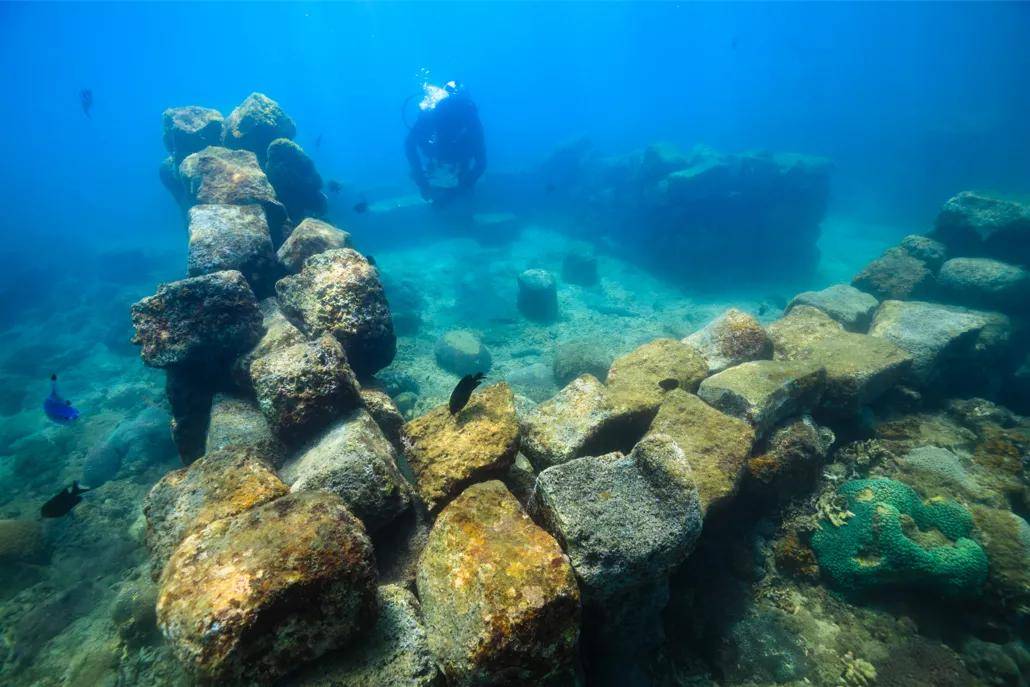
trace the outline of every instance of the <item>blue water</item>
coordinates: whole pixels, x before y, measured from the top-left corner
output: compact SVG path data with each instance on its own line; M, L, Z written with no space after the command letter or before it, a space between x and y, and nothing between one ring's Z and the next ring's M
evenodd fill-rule
M324 180L339 180L346 191L329 199L328 220L351 231L358 248L377 255L393 299L403 281L421 298L425 330L403 340L391 373L421 380L420 413L445 399L455 379L433 367L433 342L445 329L472 324L494 342L495 372L523 380L517 390L540 401L559 387L525 370L531 362L549 366L549 346L578 337L609 336L613 356L658 336L683 336L731 304L773 317L795 291L843 281L905 234L927 232L941 204L962 189L1019 201L1030 201L1030 6L1023 3L436 3L4 3L0 5L0 380L0 518L21 519L78 476L83 459L120 424L164 404L163 374L143 367L129 340L128 306L161 283L183 277L188 241L179 209L159 180L162 110L194 103L228 113L253 91L273 97L297 124L296 141L310 154ZM731 153L770 151L818 156L832 165L817 255L805 271L775 270L753 285L737 277L720 281L723 265L703 275L637 256L638 227L629 222L607 227L551 204L535 171L558 146L586 136L600 156L624 156L658 141ZM120 684L145 684L161 673L154 637L117 640L119 630L93 628L84 619L103 617L126 580L145 577L139 501L154 482L179 463L167 448L138 454L88 523L47 525L49 561L0 572L0 618L14 628L0 645L0 684L109 685L120 664ZM426 222L375 222L351 209L359 199L385 203L415 195L402 149L413 95L451 79L461 80L476 103L484 126L489 165L479 185L478 212L540 213L515 243L485 248L428 212ZM492 321L513 317L514 270L560 265L560 256L586 245L601 252L610 289L603 304L580 298L573 324L551 330L490 329ZM50 426L40 410L53 371L83 416L73 428ZM42 604L48 614L79 622L71 632L25 614ZM124 644L75 653L87 635ZM83 88L94 94L88 117L79 105ZM765 250L750 258L773 263L785 257ZM83 572L104 551L93 582Z

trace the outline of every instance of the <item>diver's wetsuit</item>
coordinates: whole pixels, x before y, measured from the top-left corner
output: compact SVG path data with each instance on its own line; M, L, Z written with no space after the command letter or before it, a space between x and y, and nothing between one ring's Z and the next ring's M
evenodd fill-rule
M455 93L445 98L432 109L421 112L406 138L405 149L412 176L424 198L438 200L472 188L486 168L486 161L483 131L476 106L468 96L462 93ZM426 172L441 166L451 167L457 176L458 186L454 189L439 189L431 186ZM425 167L419 154L425 158Z

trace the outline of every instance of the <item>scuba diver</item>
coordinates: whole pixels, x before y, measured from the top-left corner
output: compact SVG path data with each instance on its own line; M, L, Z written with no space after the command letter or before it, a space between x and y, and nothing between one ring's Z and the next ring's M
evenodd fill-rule
M471 190L486 168L486 161L483 131L475 104L460 85L451 80L442 89L431 85L425 86L425 96L419 104L420 111L406 138L405 149L412 177L425 200L441 205Z

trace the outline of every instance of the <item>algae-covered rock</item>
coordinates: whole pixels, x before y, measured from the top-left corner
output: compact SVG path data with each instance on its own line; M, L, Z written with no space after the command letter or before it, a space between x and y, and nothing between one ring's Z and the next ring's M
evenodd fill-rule
M274 351L307 341L302 332L285 318L280 309L277 301L274 297L262 300L259 304L262 321L263 334L256 344L236 361L233 372L235 378L241 387L252 387L250 376L250 364L256 359L264 356Z
M656 411L668 389L678 388L693 392L708 373L708 362L703 354L694 346L671 339L657 339L615 359L608 373L606 384L609 398L618 411L634 414L650 415Z
M934 235L949 246L955 255L985 255L1023 265L1030 265L1030 208L1018 203L998 199L966 191L959 194L948 200L936 218Z
M576 339L569 341L561 342L555 347L552 368L554 378L559 386L564 387L577 377L583 374L589 374L599 379L605 378L613 360L611 355L600 342L590 339Z
M346 509L339 497L323 492L307 492L288 495L233 517L219 519L186 538L171 557L162 576L157 606L158 622L176 657L201 679L223 684L228 682L269 683L330 650L348 645L373 626L377 611L375 562L372 546L360 522Z
M345 248L352 248L351 235L347 232L339 229L326 222L308 217L298 224L279 248L277 256L281 264L290 272L295 273L301 270L305 261L310 257L329 250Z
M938 275L938 282L951 301L964 305L994 308L1005 311L1030 310L1030 273L1024 268L989 258L953 258L943 264Z
M363 387L360 392L362 400L366 409L385 436L398 451L402 449L402 431L405 420L394 400L383 390L375 388Z
M530 519L500 481L472 485L439 514L420 559L416 579L430 647L452 686L545 684L572 671L579 633L580 601L575 575L557 542Z
M260 93L254 92L233 110L225 121L223 140L225 147L236 149L242 149L252 152L263 160L270 143L274 140L280 138L292 139L296 133L296 127L292 119L286 115L277 102Z
M802 292L793 298L787 307L788 312L796 306L805 305L817 308L839 323L848 331L861 333L867 330L878 303L876 298L847 284L836 284L819 291Z
M866 479L847 482L837 492L846 499L848 514L843 525L824 521L812 537L812 545L824 574L838 587L847 592L858 592L887 588L912 588L929 590L948 596L975 596L980 593L988 572L988 559L980 545L970 538L973 525L971 513L954 501L933 499L923 502L908 485L889 479Z
M369 532L374 532L390 522L410 506L409 488L397 467L395 450L365 409L358 409L342 419L298 454L283 465L280 474L292 491L325 490L340 496L350 511L362 521Z
M512 464L519 447L519 429L515 411L514 395L506 383L498 383L473 394L466 407L453 416L447 405L441 405L405 425L403 432L407 448L407 459L416 476L418 492L431 511L438 510L471 483L500 477Z
M773 359L778 360L793 360L805 358L815 343L823 339L837 334L843 331L843 326L821 310L808 305L794 305L785 316L773 322L766 328L773 345Z
M368 633L346 650L326 655L311 667L285 683L285 687L443 687L443 681L429 647L427 634L422 622L419 602L410 591L398 585L383 585L378 588L378 617L375 625Z
M462 329L445 332L437 341L434 350L436 362L441 368L459 376L480 372L485 373L489 371L492 365L492 357L489 350L474 332Z
M683 339L683 343L692 346L701 352L708 364L708 374L713 374L746 361L772 358L772 345L767 334L755 318L745 312L731 308L697 331Z
M299 145L286 138L277 138L268 145L264 165L265 172L278 197L285 206L290 217L295 221L311 215L319 216L325 213L327 208L327 198L322 192L322 179L318 173L312 160Z
M881 300L890 299L902 300L926 296L934 289L934 275L924 262L912 256L902 249L895 247L887 250L882 256L871 261L852 281L852 286Z
M232 516L285 495L289 489L275 473L265 456L252 448L236 446L211 452L185 468L168 473L150 490L143 504L143 511L147 521L146 542L153 558L152 565L155 575L160 573L166 560L186 536L221 518Z
M982 546L989 560L988 591L1005 608L1025 616L1030 613L1030 567L1026 564L1030 559L1030 524L1020 516L1007 510L977 506L972 509L973 518L976 525L975 537Z
M785 418L805 412L817 404L824 388L826 377L825 368L820 364L808 361L782 361L763 360L745 363L716 374L702 382L698 390L700 398L725 413L748 421L755 427L758 436L762 436L774 425Z
M352 367L359 375L371 375L391 362L396 352L396 342L390 312L377 269L360 254L348 248L325 251L308 259L300 273L283 278L275 285L282 313L311 337L330 332L342 344Z
M285 443L294 445L307 439L344 413L361 405L358 382L338 341L326 334L317 339L275 350L251 362L250 375L258 403L275 432Z
M187 265L188 275L192 277L224 270L236 270L243 274L254 290L261 295L270 292L278 273L278 268L273 250L268 226L263 208L258 205L223 205L203 204L192 207L189 211L189 249Z
M927 236L919 235L908 235L902 239L899 245L904 251L913 257L923 261L932 271L937 271L949 255L946 244Z
M166 148L172 155L177 165L187 156L210 146L219 146L222 136L223 118L220 112L214 109L196 106L167 108L163 113L163 141Z
M519 274L517 279L518 287L517 306L520 312L528 319L545 323L555 321L558 316L558 306L556 284L553 274L541 269L529 269Z
M179 173L191 204L261 205L267 209L272 206L281 208L273 188L258 163L257 157L250 151L236 150L215 146L210 146L186 157L179 166Z
M212 401L206 440L206 452L212 452L231 447L250 447L272 464L277 466L285 455L285 448L280 441L273 433L267 419L256 402L250 399L226 394L216 394Z
M522 450L538 470L586 455L601 453L625 444L625 435L633 418L629 414L616 410L603 385L590 375L584 374L573 381L552 398L537 405L522 418Z
M254 294L242 274L236 271L223 271L159 285L157 294L142 299L132 306L131 315L136 334L133 342L141 346L141 357L147 365L160 368L193 363L214 363L231 360L255 344L262 334L261 314Z
M677 389L668 393L650 427L649 434L657 433L670 437L682 451L691 468L699 496L702 513L706 513L713 506L719 506L729 501L736 492L755 439L755 431L748 422L722 413L692 394Z
M747 473L749 480L750 491L774 502L785 501L809 492L813 483L820 473L830 449L835 441L835 434L828 428L817 425L809 415L784 422L774 430L759 451L747 461Z
M37 520L0 519L0 562L5 564L20 563L39 563L45 558L46 547L41 523Z

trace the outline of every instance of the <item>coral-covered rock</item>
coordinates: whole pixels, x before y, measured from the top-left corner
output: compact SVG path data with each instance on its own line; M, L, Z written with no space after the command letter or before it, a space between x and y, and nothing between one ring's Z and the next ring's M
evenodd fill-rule
M377 611L375 562L372 546L360 522L346 508L337 496L322 492L306 492L286 496L233 517L217 520L186 538L171 557L162 576L157 606L158 623L176 657L201 679L223 684L229 682L268 683L330 650L350 644L373 626Z
M934 235L949 246L953 255L984 255L1025 265L1030 265L1030 208L1017 203L988 197L967 191L954 196L943 206L936 220Z
M601 454L633 442L631 437L627 442L627 433L636 419L624 412L618 412L608 397L605 387L592 376L585 374L574 380L552 398L536 406L522 418L522 449L537 471L581 456Z
M773 345L773 359L778 360L792 360L807 357L812 347L816 342L843 332L843 326L821 310L807 305L795 305L785 316L773 322L766 328Z
M904 251L913 257L923 261L932 271L937 271L947 258L948 254L947 246L943 243L927 236L919 235L908 235L899 244Z
M34 520L0 519L0 562L5 564L18 563L30 563L39 562L45 557L46 549L42 526L40 521Z
M278 267L273 250L267 222L263 208L258 205L222 205L205 204L192 207L188 213L189 236L189 248L187 266L189 276L193 277L224 270L235 270L241 272L258 295L270 293L278 274Z
M285 448L280 441L273 433L267 419L256 402L250 399L226 394L216 394L212 401L206 440L206 452L212 452L231 447L252 447L258 454L275 466L280 464L285 455Z
M826 372L822 365L808 361L772 361L764 360L745 363L728 369L704 380L697 391L700 398L716 408L732 416L747 420L755 427L758 436L762 436L777 423L788 417L800 414L814 407L818 402L825 384Z
M375 388L362 387L360 394L366 409L385 436L396 449L401 450L402 444L401 440L403 427L405 420L399 409L392 398L383 390Z
M281 311L277 300L273 297L262 300L259 304L264 332L259 341L246 353L237 360L233 370L234 378L241 387L247 387L251 386L250 373L250 364L256 359L264 356L274 351L307 341L302 332L284 317Z
M955 363L969 363L985 356L990 357L997 354L999 347L1004 348L1010 333L1010 325L1003 315L958 307L915 301L900 301L888 300L880 304L869 332L871 336L887 339L912 355L913 361L911 373L914 381L923 386L933 385L957 370L948 369ZM963 374L972 372L959 370Z
M865 332L871 322L873 314L878 304L877 299L847 284L836 284L819 291L809 291L801 293L794 297L787 308L788 312L796 306L805 305L817 308L839 323L847 330L853 332Z
M253 361L249 367L252 384L259 404L276 434L288 445L295 445L308 439L344 413L361 406L358 382L338 341L327 334L313 341L301 343L275 350Z
M938 282L951 301L964 305L994 308L1004 311L1030 311L1030 272L1023 268L988 258L954 258L943 263L938 276Z
M310 257L329 250L352 247L351 237L349 233L339 229L323 221L309 217L300 222L294 229L280 247L277 253L277 257L286 270L292 273L300 272L305 261Z
M358 409L337 423L303 450L284 464L280 472L283 480L291 486L291 491L323 490L339 495L350 511L362 521L369 532L374 532L390 522L410 506L410 489L398 469L395 450L365 409Z
M253 93L233 110L225 121L223 140L225 146L234 149L242 149L252 152L263 161L270 144L276 139L281 138L292 139L296 133L296 127L292 119L286 115L277 102L260 93Z
M416 476L418 492L431 511L438 510L470 484L502 476L512 464L519 447L519 429L515 411L514 395L506 383L498 383L473 394L465 408L453 416L447 405L441 405L405 425L404 430L408 461Z
M747 471L749 491L774 502L783 502L809 492L812 485L822 470L826 458L835 441L835 434L828 428L817 425L809 415L786 422L773 431L758 452L747 461Z
M545 323L555 321L558 317L558 305L556 283L552 273L542 269L529 269L519 274L517 279L518 287L517 306L520 312L528 319Z
M141 357L148 366L163 368L193 363L215 364L219 361L230 361L256 343L262 334L261 314L254 294L242 274L236 271L223 271L159 285L156 295L143 298L132 306L131 315L136 334L133 342L141 346Z
M285 211L277 199L274 190L252 152L211 146L186 157L179 166L179 173L191 204L261 205L269 214L270 229L279 225L272 220L285 218Z
M704 514L713 506L718 507L728 502L736 493L755 439L755 431L748 422L725 414L712 407L694 395L681 390L669 391L650 428L649 434L657 433L671 438L682 451L692 470L699 495L701 509Z
M976 525L975 537L984 549L990 564L987 590L1003 607L1023 615L1030 613L1030 568L1026 565L1030 557L1030 524L1020 516L1007 510L976 506L972 510L973 518Z
M767 334L755 318L744 312L731 308L710 322L701 329L683 339L683 343L693 346L702 353L708 364L708 374L713 374L743 362L761 359L768 359L772 357L772 345Z
M419 562L416 580L430 646L450 683L457 686L541 684L572 672L579 632L580 600L575 575L557 542L530 519L500 481L472 485L439 514Z
M149 492L144 502L143 509L147 522L146 540L152 556L152 566L155 576L159 574L170 555L185 537L219 519L232 516L288 494L288 488L278 477L263 455L250 447L232 447L209 453L189 466L166 474Z
M410 591L398 585L382 585L378 590L379 611L375 626L363 637L346 650L327 655L309 668L285 683L285 687L443 687L443 681L429 647L427 634L422 622L419 602Z
M605 378L613 360L612 356L600 342L590 339L575 339L570 341L562 342L555 347L552 368L554 378L558 385L563 387L582 374L589 374L599 379Z
M176 164L180 163L185 157L209 146L219 146L222 136L223 118L220 112L214 109L196 106L167 108L163 114L163 141L166 148L172 155Z
M264 163L264 169L278 197L285 206L290 217L296 221L312 215L319 216L325 214L327 207L327 197L321 192L322 180L311 159L300 146L286 138L278 138L270 143Z
M597 258L592 255L586 255L578 253L569 253L564 257L562 267L562 278L566 283L589 287L598 284Z
M669 388L679 388L693 392L708 373L708 362L703 354L694 346L671 339L657 339L615 359L608 373L606 384L611 402L621 412L646 415L653 415Z
M310 337L329 332L340 341L354 370L360 375L370 375L391 363L396 351L396 342L390 312L377 269L355 250L345 248L326 251L308 259L300 273L281 279L275 286L283 313Z
M924 262L912 256L899 247L889 248L882 256L870 262L852 281L852 285L858 289L869 294L878 299L896 299L903 300L925 296L932 292L934 285L934 275Z
M467 330L453 330L445 333L437 340L434 350L436 362L441 368L459 376L481 372L485 374L489 371L492 365L492 357L489 350L474 332Z

